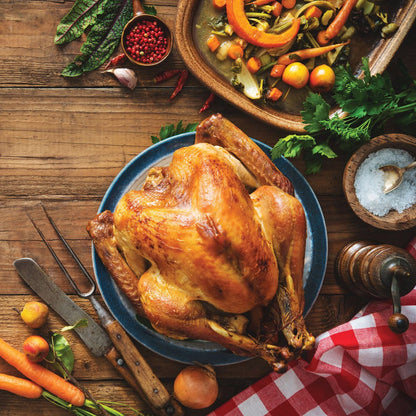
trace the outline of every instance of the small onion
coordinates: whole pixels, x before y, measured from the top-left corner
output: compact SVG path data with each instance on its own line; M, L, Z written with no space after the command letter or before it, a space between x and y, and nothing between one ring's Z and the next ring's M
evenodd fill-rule
M174 393L177 400L183 405L189 408L196 409L203 409L212 405L218 397L218 385L214 369L211 366L193 365L184 368L177 376L174 382Z

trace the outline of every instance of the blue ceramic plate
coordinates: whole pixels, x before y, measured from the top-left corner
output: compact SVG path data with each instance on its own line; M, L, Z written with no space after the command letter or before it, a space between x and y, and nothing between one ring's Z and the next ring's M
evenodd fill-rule
M159 334L153 330L142 320L137 319L136 312L125 296L118 288L103 265L95 250L93 248L93 265L99 288L106 304L113 315L130 335L140 343L157 353L170 359L189 364L196 361L202 363L209 363L213 365L225 365L245 361L247 357L238 356L230 352L223 347L211 342L198 340L178 341ZM306 213L308 230L304 278L305 300L304 316L309 312L319 293L325 273L327 258L327 238L326 227L320 206L313 192L308 183L296 168L283 157L275 162L280 171L290 179L294 186L297 197L302 203ZM170 162L173 153L176 149L194 144L195 133L185 133L165 140L148 148L126 165L113 181L106 193L99 208L99 212L109 210L113 212L118 202L125 193L133 189L139 189L146 178L148 170L154 166L167 166ZM254 140L266 154L270 154L271 148L261 142Z

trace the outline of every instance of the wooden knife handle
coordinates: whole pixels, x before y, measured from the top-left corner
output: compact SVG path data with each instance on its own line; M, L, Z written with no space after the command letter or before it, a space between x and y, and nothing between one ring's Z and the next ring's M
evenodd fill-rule
M104 355L107 359L120 374L128 383L128 384L142 396L143 396L143 392L140 386L130 371L127 367L124 360L114 346Z
M106 329L115 347L120 353L123 359L129 368L130 371L126 378L124 374L127 369L123 369L122 375L142 396L154 413L159 416L180 416L184 415L184 409L171 396L164 386L154 373L134 344L128 335L117 321L113 321L104 326ZM130 379L132 375L134 381ZM132 385L129 379L133 381Z

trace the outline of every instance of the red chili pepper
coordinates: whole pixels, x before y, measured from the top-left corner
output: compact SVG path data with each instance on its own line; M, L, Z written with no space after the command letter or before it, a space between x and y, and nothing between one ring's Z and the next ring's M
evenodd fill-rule
M153 82L157 84L158 83L164 82L170 79L181 72L181 70L177 69L174 69L170 70L166 70L154 76L153 81Z
M215 99L215 97L214 93L211 92L210 94L201 108L200 107L199 113L203 113L201 112L205 111L210 108L212 104Z
M120 64L125 62L127 57L126 56L123 52L122 54L116 56L109 61L104 68L105 70L111 68L118 66Z
M180 91L181 91L187 80L189 75L189 71L187 70L181 70L180 74L178 79L174 90L171 96L170 95L170 100L174 99Z

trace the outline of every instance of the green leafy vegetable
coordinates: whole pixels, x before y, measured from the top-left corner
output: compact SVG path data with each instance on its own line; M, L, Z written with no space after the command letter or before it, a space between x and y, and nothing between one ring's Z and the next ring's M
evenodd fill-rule
M76 37L79 37L86 28L90 29L86 40L81 47L80 54L63 70L62 75L68 77L74 77L82 75L85 72L94 70L104 63L111 55L119 44L123 28L133 15L132 3L128 0L97 0L93 1L85 0L77 0L70 12L64 18L58 27L55 39L56 43L62 43L70 41Z
M184 128L182 121L179 121L176 127L172 124L167 125L160 128L159 135L160 136L151 136L152 141L153 145L163 140L178 134L195 131L198 124L199 123L191 123L187 125Z
M62 374L64 378L68 378L68 373L70 374L72 372L74 364L74 355L72 350L68 342L65 337L61 334L57 333L53 333L51 337L51 349L49 355L46 357L46 361L52 363L55 368ZM62 368L61 362L63 364L65 368Z
M143 5L143 9L145 14L156 16L157 12L155 7L153 6Z
M67 15L64 16L57 28L54 42L59 45L68 43L80 37L88 27L94 26L97 15L101 12L105 4L105 0L77 0Z
M282 156L290 158L302 155L306 163L306 174L320 172L323 160L337 157L335 150L349 154L376 135L382 133L386 122L393 119L396 126L409 134L416 134L416 83L402 66L402 77L395 88L388 73L371 75L367 58L362 59L362 77L356 77L348 64L337 69L333 96L337 104L344 114L340 116L338 112L330 116L330 106L320 94L310 93L304 103L304 109L301 113L308 135L290 135L278 141L272 150L272 159Z
M88 322L87 319L83 318L85 319L81 319L74 324L75 325L67 326L63 327L60 331L61 332L63 332L79 328L83 328L88 326Z

